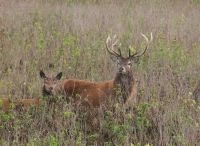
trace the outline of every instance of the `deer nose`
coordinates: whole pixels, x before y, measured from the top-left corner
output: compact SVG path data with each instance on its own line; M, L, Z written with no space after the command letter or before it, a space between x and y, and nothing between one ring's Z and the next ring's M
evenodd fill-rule
M121 72L125 72L125 67L120 67L119 70Z
M50 90L53 90L53 87L49 87Z

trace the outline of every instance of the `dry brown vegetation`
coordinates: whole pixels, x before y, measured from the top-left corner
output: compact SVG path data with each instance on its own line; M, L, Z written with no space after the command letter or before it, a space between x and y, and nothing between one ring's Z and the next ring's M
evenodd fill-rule
M192 92L199 78L200 66L200 0L178 0L174 1L168 0L164 1L156 0L149 1L143 0L41 0L34 1L26 0L0 0L0 98L9 98L13 100L29 97L41 97L43 104L38 108L32 108L28 111L20 111L0 112L0 145L122 145L164 145L191 146L200 145L200 106L192 99ZM105 49L105 40L109 34L117 34L122 44L122 52L127 55L128 49L144 48L145 43L140 35L141 32L148 35L153 32L154 39L149 50L133 68L136 77L139 81L138 94L139 104L128 111L122 109L120 103L113 103L111 110L102 107L91 112L81 109L75 110L73 106L59 97L55 97L54 102L50 102L46 97L42 97L42 81L39 76L39 70L43 69L50 74L54 75L60 71L64 72L64 77L83 79L98 81L114 79L116 64L111 61Z

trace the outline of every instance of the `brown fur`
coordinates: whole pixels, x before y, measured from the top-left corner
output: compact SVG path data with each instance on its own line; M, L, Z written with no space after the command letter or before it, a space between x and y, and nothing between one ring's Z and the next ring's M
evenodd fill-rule
M1 105L0 108L4 111L8 111L12 109L22 108L27 110L29 108L32 106L38 107L41 103L41 102L40 98L36 97L38 98L33 98L19 99L15 101L11 101L10 99L6 98L1 98L0 101Z
M117 74L114 81L113 85L115 90L114 94L115 94L116 97L120 95L116 95L117 94L121 94L122 99L126 106L130 105L130 104L138 102L136 101L137 87L137 81L136 81L132 72L132 70L130 70L127 74L123 74L117 73ZM134 102L133 100L134 98Z
M6 98L0 98L0 109L2 109L4 111L8 111L11 107L11 103L10 99Z
M58 94L56 95L65 95L65 97L71 97L71 100L77 105L79 105L83 103L88 104L89 104L89 106L97 107L101 105L100 104L106 100L106 98L107 98L112 95L112 93L113 81L99 82L92 82L81 80L73 79L69 79L63 81L55 87L55 91L54 92Z
M27 109L32 106L38 107L41 103L41 101L39 97L35 97L37 98L32 98L20 99L15 102L16 106L18 105L24 107L22 108Z

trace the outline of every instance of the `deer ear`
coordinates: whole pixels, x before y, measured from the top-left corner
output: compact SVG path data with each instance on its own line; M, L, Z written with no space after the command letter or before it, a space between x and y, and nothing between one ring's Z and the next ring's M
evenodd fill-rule
M42 79L46 78L46 77L45 73L41 70L40 71L40 76Z
M60 72L60 73L56 75L56 79L59 80L60 80L62 76L62 72Z

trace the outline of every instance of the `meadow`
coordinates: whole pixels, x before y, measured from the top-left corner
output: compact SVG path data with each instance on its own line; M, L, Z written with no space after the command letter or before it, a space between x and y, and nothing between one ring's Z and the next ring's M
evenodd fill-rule
M43 102L39 108L32 107L29 111L18 111L12 110L8 112L0 111L0 145L25 145L29 146L46 145L56 146L60 145L73 146L91 145L120 146L195 146L200 145L200 105L193 98L192 93L200 77L200 0L153 0L149 1L143 0L37 0L33 1L27 0L0 0L0 98L8 98L12 100L35 97L40 97ZM141 57L138 63L133 66L135 76L139 82L138 91L138 104L133 106L131 110L127 111L122 108L119 103L111 103L115 111L103 107L92 110L83 108L77 109L59 97L54 97L56 102L50 106L47 97L42 97L42 89L43 81L39 75L39 71L43 70L49 75L53 76L62 70L64 78L75 78L93 81L100 81L113 79L116 71L116 63L111 60L109 55L106 51L105 45L107 36L116 34L122 44L121 48L123 55L128 55L129 48L134 51L144 49L145 41L140 34L143 33L149 37L152 31L154 39L145 55Z

